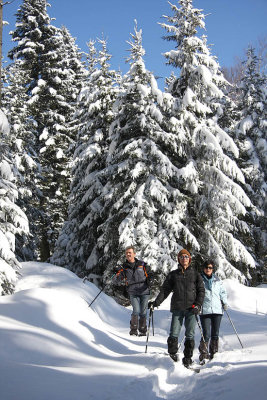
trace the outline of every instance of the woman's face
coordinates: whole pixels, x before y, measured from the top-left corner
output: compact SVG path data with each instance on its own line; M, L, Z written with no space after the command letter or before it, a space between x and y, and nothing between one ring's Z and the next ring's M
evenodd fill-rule
M212 264L208 264L206 267L205 265L204 272L207 276L211 276L213 272L213 266Z

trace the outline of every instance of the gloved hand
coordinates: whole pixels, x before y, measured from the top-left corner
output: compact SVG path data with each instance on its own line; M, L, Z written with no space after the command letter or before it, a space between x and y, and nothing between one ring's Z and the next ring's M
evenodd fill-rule
M226 304L222 304L223 310L227 311L226 310L228 309L228 305Z
M113 273L116 274L123 268L120 266L115 266L113 269Z
M197 305L193 304L192 309L193 313L196 315L198 315L200 312L200 307Z

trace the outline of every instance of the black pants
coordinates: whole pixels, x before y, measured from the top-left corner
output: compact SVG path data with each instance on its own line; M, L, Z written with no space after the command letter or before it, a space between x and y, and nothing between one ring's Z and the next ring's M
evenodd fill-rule
M200 319L204 336L205 342L208 342L210 338L213 339L218 339L219 337L219 332L222 316L221 314L207 314L205 315L200 315Z

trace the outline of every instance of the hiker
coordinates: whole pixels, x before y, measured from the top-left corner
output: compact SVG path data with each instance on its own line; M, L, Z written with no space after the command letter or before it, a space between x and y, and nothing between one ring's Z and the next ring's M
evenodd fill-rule
M152 302L149 303L148 307L158 307L168 296L172 291L171 306L172 319L171 323L169 336L167 340L168 348L168 352L170 356L174 361L178 360L177 354L178 348L178 338L184 321L185 329L184 358L182 359L184 366L189 367L192 363L192 357L195 344L194 340L196 320L196 316L200 311L204 296L205 289L201 275L191 265L191 255L186 249L182 249L178 254L178 267L176 270L172 270L167 276L156 299Z
M211 260L204 262L202 276L205 288L205 293L200 319L205 342L201 339L199 347L199 360L202 361L205 359L212 359L215 353L218 352L219 336L219 332L223 311L227 309L227 292L221 280L214 274L215 270L215 263Z
M135 248L132 246L128 246L125 251L126 260L117 272L115 277L113 279L113 283L124 282L126 285L133 311L132 311L130 323L130 330L129 334L137 336L139 330L139 336L145 336L147 332L147 308L150 295L150 286L152 278L152 272L150 267L143 261L136 258Z

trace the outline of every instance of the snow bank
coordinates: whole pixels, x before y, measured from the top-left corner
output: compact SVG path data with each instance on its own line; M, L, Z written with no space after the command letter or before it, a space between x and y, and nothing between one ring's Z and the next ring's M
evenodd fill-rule
M266 304L267 288L249 288L229 280L225 281L229 295L230 313L244 346L243 350L227 318L223 316L219 352L212 361L197 374L183 367L180 362L174 363L166 353L166 342L170 323L169 298L154 313L155 336L150 332L147 354L145 352L146 338L129 336L129 322L131 310L121 306L102 292L89 309L88 305L100 291L93 284L84 282L68 270L48 264L28 262L23 264L21 277L16 286L16 294L0 298L0 376L1 400L46 400L50 398L57 400L97 400L101 399L120 400L139 400L140 395L147 400L167 399L174 400L214 400L214 394L218 400L251 400L254 396L258 400L263 400L266 396L266 373L267 363L266 334L266 316L256 315L250 306L249 299L261 299L262 304ZM200 332L196 330L196 345L200 339ZM197 345L193 358L198 359Z
M256 314L259 313L267 315L267 298L266 294L267 290L267 285L263 285L259 287L251 287L245 286L233 280L227 279L224 283L228 293L229 299L229 303L232 308L239 311Z

